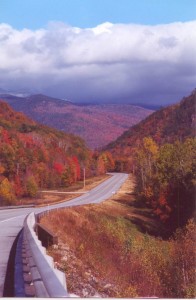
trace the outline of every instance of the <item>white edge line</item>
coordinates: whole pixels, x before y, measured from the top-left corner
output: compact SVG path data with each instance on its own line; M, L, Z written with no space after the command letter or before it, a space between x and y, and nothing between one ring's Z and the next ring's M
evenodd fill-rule
M25 215L22 215L14 217L1 221L0 222L1 223L9 221L13 219L20 218L26 216L28 214L23 214Z

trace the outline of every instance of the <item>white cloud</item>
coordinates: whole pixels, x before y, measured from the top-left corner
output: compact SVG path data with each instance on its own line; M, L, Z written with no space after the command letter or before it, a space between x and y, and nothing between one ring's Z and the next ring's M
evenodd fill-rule
M26 29L19 31L6 24L0 24L0 77L2 88L31 88L47 94L52 94L64 98L68 97L75 101L89 101L93 100L110 101L126 100L135 102L147 100L151 102L169 100L188 92L195 87L196 72L196 22L187 22L153 26L116 24L104 23L94 28L83 29L71 27L63 23L50 23L47 28L34 31Z

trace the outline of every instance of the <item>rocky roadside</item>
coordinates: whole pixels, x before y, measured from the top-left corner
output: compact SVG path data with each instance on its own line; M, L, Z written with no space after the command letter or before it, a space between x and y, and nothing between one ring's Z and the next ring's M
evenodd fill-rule
M48 250L49 254L53 254L54 258L56 267L62 271L65 272L68 291L71 296L76 297L86 298L93 297L102 298L113 297L118 294L116 287L112 284L100 277L99 273L88 266L83 264L83 262L76 257L73 251L70 250L69 246L61 242L60 241L58 245L54 245Z

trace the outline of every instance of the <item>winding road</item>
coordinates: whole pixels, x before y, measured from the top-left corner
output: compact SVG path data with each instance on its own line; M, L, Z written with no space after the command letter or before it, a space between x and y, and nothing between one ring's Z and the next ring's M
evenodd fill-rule
M28 208L6 209L0 210L0 297L3 297L3 292L6 273L8 260L12 246L16 237L21 229L22 229L25 217L31 212L39 213L48 210L67 207L76 206L95 203L99 203L104 201L111 197L121 186L125 182L128 177L128 174L120 173L109 173L113 176L108 179L90 191L83 195L66 202L61 203L39 208L34 207Z

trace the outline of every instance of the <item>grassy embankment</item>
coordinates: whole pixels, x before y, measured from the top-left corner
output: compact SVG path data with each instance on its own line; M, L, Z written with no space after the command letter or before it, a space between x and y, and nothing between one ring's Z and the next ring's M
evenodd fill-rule
M195 226L192 221L184 231L180 231L176 234L175 239L164 240L158 237L159 233L164 234L163 228L159 222L155 219L150 210L146 208L138 207L133 195L131 195L134 187L133 178L129 176L129 180L124 184L119 192L113 198L98 205L88 205L80 207L70 208L56 212L52 212L47 216L42 219L42 222L59 236L60 242L58 246L49 248L49 253L53 256L57 266L66 273L68 291L76 294L82 297L88 297L97 294L103 297L150 297L154 296L161 297L195 297L195 292L194 288L195 284L194 270L195 258Z

